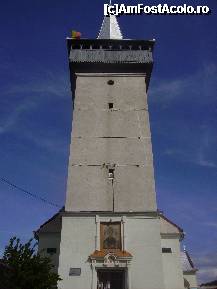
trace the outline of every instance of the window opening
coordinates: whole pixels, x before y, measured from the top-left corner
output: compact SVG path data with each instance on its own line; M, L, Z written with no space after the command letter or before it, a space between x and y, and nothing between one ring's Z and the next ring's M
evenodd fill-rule
M53 255L51 254L55 254L57 250L55 249L57 248L47 248L47 253Z
M108 105L109 109L113 109L113 103L108 103Z
M170 248L162 248L162 253L172 253L172 249Z
M113 80L109 80L107 83L109 84L107 85L113 85L114 83L114 81Z
M114 178L114 169L109 169L108 175L108 179L113 180Z

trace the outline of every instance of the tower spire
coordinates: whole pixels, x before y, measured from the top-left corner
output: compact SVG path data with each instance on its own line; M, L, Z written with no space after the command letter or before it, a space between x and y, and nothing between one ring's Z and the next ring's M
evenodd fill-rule
M104 17L97 39L123 39L123 37L118 23L117 19L115 15L110 15L108 16L104 16ZM109 5L111 5L111 2L113 1L110 0Z

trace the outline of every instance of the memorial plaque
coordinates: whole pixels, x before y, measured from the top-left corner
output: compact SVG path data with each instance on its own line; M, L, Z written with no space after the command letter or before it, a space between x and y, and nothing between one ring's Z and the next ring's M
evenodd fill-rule
M81 274L81 268L70 268L69 272L69 276L80 276Z

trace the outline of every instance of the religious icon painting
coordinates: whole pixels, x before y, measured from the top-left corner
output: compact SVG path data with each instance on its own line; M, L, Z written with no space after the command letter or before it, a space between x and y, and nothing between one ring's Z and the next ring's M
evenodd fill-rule
M104 250L114 249L115 250L121 250L121 223L119 222L112 222L108 223L101 223L101 234L100 232L101 238L101 249Z

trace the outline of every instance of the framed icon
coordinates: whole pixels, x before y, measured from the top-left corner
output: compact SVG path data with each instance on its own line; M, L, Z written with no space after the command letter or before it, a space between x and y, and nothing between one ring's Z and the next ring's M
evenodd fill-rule
M101 228L100 226L101 232L100 234L101 238L101 250L108 250L112 249L117 250L121 250L121 223L119 222L104 222L106 223L101 223Z

